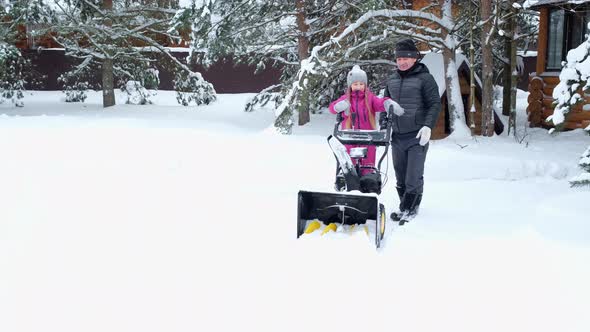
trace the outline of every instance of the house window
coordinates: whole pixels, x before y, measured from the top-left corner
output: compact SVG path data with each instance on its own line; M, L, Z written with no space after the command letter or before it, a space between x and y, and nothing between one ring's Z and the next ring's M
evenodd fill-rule
M578 6L572 10L556 9L550 10L549 17L548 45L546 70L559 70L562 68L561 63L566 60L567 51L576 47L586 40L587 29L587 25L590 20L590 14L588 6Z
M556 69L561 69L561 63L565 57L564 51L565 19L565 15L564 10L558 9L560 10L551 10L549 14L549 30L548 37L547 60L547 70Z

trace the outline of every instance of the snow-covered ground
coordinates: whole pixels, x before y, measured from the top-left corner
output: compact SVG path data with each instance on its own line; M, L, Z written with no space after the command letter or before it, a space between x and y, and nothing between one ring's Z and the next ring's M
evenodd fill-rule
M59 92L37 92L25 98L25 108L0 107L0 332L176 331L590 331L590 219L590 189L570 189L567 179L581 172L575 167L590 138L580 130L550 137L545 130L530 129L520 144L511 137L448 139L432 142L427 160L425 195L418 219L402 227L388 227L383 249L377 251L364 232L341 236L306 236L296 240L296 197L299 189L331 191L335 164L325 139L332 129L333 115L315 115L310 125L296 129L293 136L279 136L267 130L275 118L271 109L248 113L241 112L248 95L220 95L217 102L209 106L185 108L177 105L172 92L160 92L153 106L119 105L104 111L98 94L92 94L85 104L62 104ZM382 195L390 210L398 203L394 190L393 166L389 164L389 184ZM524 135L523 114L519 115L519 132ZM522 114L527 98L523 95L518 105Z

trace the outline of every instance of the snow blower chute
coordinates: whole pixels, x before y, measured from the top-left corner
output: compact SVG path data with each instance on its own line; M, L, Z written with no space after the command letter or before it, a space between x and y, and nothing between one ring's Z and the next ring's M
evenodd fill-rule
M337 163L336 174L335 193L321 192L299 191L298 196L297 225L297 238L306 233L310 233L319 228L321 222L334 230L336 224L349 225L365 224L369 220L375 221L375 244L379 249L385 230L385 207L379 203L379 195L383 186L382 179L381 164L387 155L389 148L391 133L391 124L393 116L393 110L391 107L387 113L382 113L379 120L380 130L366 130L344 129L339 128L342 121L340 114L334 128L334 133L328 137L328 143L336 158ZM377 167L361 165L361 160L367 157L367 146L385 146ZM349 155L344 144L357 145L362 145L362 147L352 148Z

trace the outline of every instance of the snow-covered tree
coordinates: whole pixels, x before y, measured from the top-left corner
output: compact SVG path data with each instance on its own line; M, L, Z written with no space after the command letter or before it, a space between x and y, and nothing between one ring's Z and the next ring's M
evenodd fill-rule
M44 34L51 33L56 41L66 49L66 55L79 59L79 63L66 75L69 79L62 82L72 82L74 87L83 86L85 81L83 77L75 75L100 70L102 74L103 105L107 107L115 104L114 88L118 86L130 92L127 82L132 81L145 87L146 82L154 79L152 73L157 73L155 63L160 65L164 62L176 71L182 71L194 78L190 87L191 91L203 91L193 101L197 104L208 103L216 99L212 85L204 80L200 74L192 72L188 66L177 58L163 45L172 40L177 41L181 38L170 25L178 9L178 1L162 1L146 0L138 1L116 0L64 0L55 2L57 15L57 21L46 29L40 29L37 33ZM134 93L143 90L133 89Z
M509 116L507 135L511 133L516 136L516 109L517 85L519 73L522 69L522 65L519 65L517 55L517 49L527 50L532 36L536 36L538 32L538 16L521 5L522 1L518 0L502 0L498 3L499 9L498 32L499 36L504 39L503 48L504 56L500 58L500 62L503 66L502 72L503 76L503 104L502 113Z
M87 97L87 91L90 89L99 89L99 86L94 86L90 83L92 75L98 71L98 66L93 66L91 57L88 57L68 71L62 74L58 77L58 81L63 87L63 91L66 95L65 100L67 102L84 102Z
M590 186L590 145L582 155L580 159L579 164L580 168L582 168L583 172L574 178L570 179L570 184L574 187L586 186ZM590 135L590 126L586 129Z
M490 14L487 20L481 20L480 15L482 2L478 0L461 1L458 10L457 20L458 30L455 34L464 53L470 53L471 41L469 36L472 32L480 38L474 38L474 60L470 62L476 73L482 73L483 57L483 51L489 52L487 60L492 62L487 68L493 68L489 75L492 86L497 85L503 85L502 114L509 116L508 133L515 128L516 84L522 69L522 64L516 56L517 52L527 50L531 42L535 40L538 33L538 13L521 7L522 0L494 0L490 2ZM483 28L490 29L486 38L482 37ZM488 100L486 104L495 104L495 100ZM482 93L488 93L489 83L487 88ZM495 93L490 95L499 95Z
M263 69L268 65L280 65L283 73L281 80L283 84L274 88L281 89L292 81L303 60L309 56L310 47L326 41L339 29L343 29L352 11L356 10L356 5L366 6L379 1L352 1L345 3L338 1L255 1L243 0L237 1L218 0L214 1L195 1L190 9L179 12L177 26L182 29L189 27L192 32L191 45L193 50L192 59L207 66L216 61L230 58L237 63L243 62L256 65L258 69ZM298 109L299 123L303 124L309 121L309 112L317 109L329 99L333 97L333 90L329 87L335 75L310 82L316 88L302 91L300 100L290 106ZM247 108L250 111L257 101L279 100L272 95L278 92L266 88L261 94L253 99ZM343 63L341 70L351 67Z
M295 81L290 85L277 109L277 119L276 126L280 132L287 133L291 130L289 121L292 115L291 105L297 102L302 91L309 88L309 82L315 78L329 75L333 70L334 61L330 59L346 57L353 50L363 50L370 49L379 45L387 45L391 49L397 39L408 36L426 43L436 50L442 50L445 68L445 80L449 109L451 127L455 135L465 136L470 134L465 121L455 58L457 47L456 39L453 33L455 28L452 13L452 0L440 0L438 4L441 16L429 12L394 8L377 10L367 10L343 30L325 42L312 48L309 58L302 61L301 69L297 73ZM388 55L386 59L377 59L382 63L394 58ZM366 37L359 40L356 36L361 33Z
M494 132L493 99L493 61L492 46L491 42L493 33L492 4L492 0L482 0L481 5L481 19L483 23L483 27L480 39L482 43L482 89L483 89L481 106L482 108L482 118L481 127L483 136L492 136Z
M439 4L441 8L442 22L432 21L439 25L439 36L435 35L429 38L425 39L431 46L433 44L442 50L444 63L445 81L446 88L451 130L457 136L466 136L470 134L465 121L463 99L462 101L460 86L455 59L455 55L459 47L456 34L458 28L453 15L453 0L439 0ZM437 41L437 37L442 38L442 43ZM424 37L429 37L429 33Z
M589 23L586 39L582 44L575 48L568 51L567 57L559 77L560 81L553 91L553 97L555 100L555 107L552 115L547 118L547 121L552 121L555 128L550 130L550 133L563 129L563 125L568 115L573 107L585 101L583 94L590 92L590 25ZM573 186L590 184L590 145L582 156L579 164L586 172L570 181ZM590 134L590 125L586 129Z
M205 64L230 56L237 61L247 61L262 67L273 61L284 67L280 85L266 89L246 106L250 111L258 101L262 103L274 101L277 117L275 126L281 133L290 133L295 113L301 126L308 121L308 112L324 107L344 90L345 75L354 64L361 64L370 75L369 84L372 89L378 91L389 72L394 68L393 55L394 44L398 39L409 36L428 44L435 49L445 51L445 62L452 120L451 125L457 132L468 133L465 124L454 57L457 45L453 35L454 27L451 12L451 0L440 0L436 4L444 14L439 16L425 11L408 10L405 1L366 0L338 1L238 1L218 0L193 2L192 9L179 12L177 26L185 29L189 21L193 30L192 47L196 58Z
M36 0L22 1L24 0L17 0L15 1L0 1L0 103L7 101L16 106L23 106L23 100L26 80L30 78L32 72L31 63L24 59L20 51L14 46L17 38L23 38L19 34L18 27L33 19L38 21L42 20L42 13L46 8L42 1Z
M25 81L24 76L25 61L17 48L4 42L0 41L0 103L7 101L11 103L15 106L23 106L24 88Z
M196 73L181 71L176 73L175 82L176 97L178 102L186 107L192 103L201 104L208 104L215 100L215 95L211 85L204 85L200 83L204 81L200 73Z

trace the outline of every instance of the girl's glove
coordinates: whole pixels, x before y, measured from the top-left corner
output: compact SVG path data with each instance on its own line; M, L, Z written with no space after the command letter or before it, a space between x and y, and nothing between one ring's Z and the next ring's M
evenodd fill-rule
M416 138L419 138L419 143L421 146L425 146L429 141L431 136L431 130L429 127L425 126L423 126L418 132Z
M403 115L405 111L404 110L398 103L390 99L386 99L388 100L385 100L384 105L386 111L389 110L390 107L393 107L393 113L398 116L399 116Z
M344 113L348 116L349 116L350 110L350 103L345 98L334 105L334 110L339 113L345 112Z

